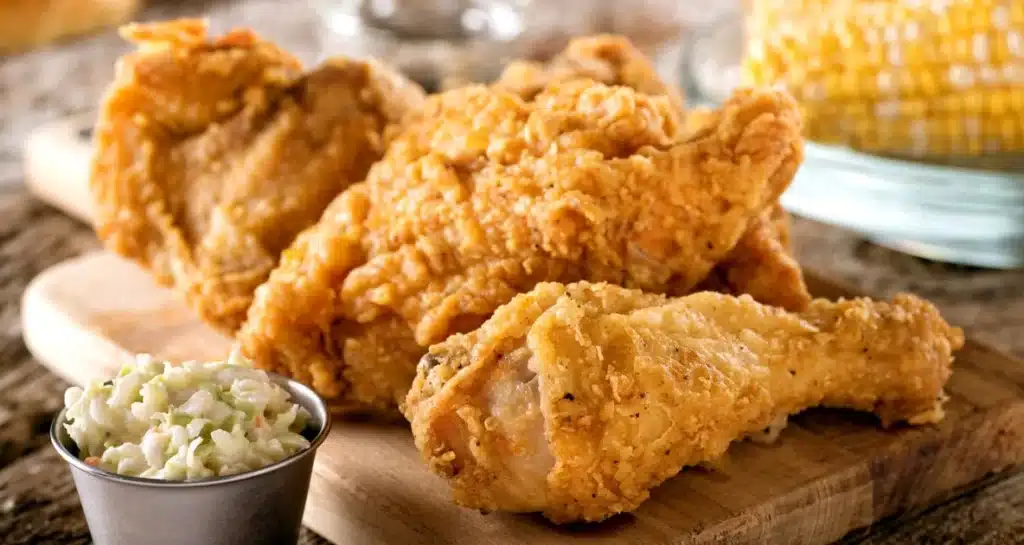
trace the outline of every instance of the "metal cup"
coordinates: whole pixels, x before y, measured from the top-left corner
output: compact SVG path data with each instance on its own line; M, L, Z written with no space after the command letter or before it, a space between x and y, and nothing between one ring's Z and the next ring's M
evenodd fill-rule
M294 401L310 412L311 447L270 466L237 475L182 482L138 478L118 475L86 464L77 457L77 447L64 428L66 417L63 409L51 426L51 440L58 453L69 463L93 540L96 545L228 545L293 544L297 543L316 451L328 434L331 425L330 414L324 401L309 388L296 381L272 374L271 378L290 393Z

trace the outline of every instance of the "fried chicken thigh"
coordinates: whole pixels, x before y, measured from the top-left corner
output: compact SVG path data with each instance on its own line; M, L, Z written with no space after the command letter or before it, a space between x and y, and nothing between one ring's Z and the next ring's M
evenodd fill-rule
M415 373L416 362L430 344L478 326L498 307L541 281L604 281L656 292L687 292L730 253L757 217L785 190L801 157L800 120L794 101L782 91L741 90L725 105L718 124L685 142L675 138L680 119L669 98L582 80L548 86L530 100L496 89L475 85L431 97L370 172L366 182L353 186L332 203L319 223L299 236L267 283L260 287L239 338L242 349L257 365L308 382L339 411L390 412L404 398Z
M684 121L678 136L682 141L718 124L721 111L702 108L686 111L683 106L683 97L678 86L668 84L660 78L650 60L625 37L610 35L599 35L573 39L565 50L546 63L531 61L516 61L508 66L493 86L516 93L527 101L552 82L566 82L581 79L591 79L607 85L627 86L649 95L666 95ZM701 287L734 294L748 293L761 302L783 307L789 310L802 310L811 300L800 266L793 257L788 241L789 215L776 203L753 223L728 257L716 267ZM793 161L794 168L800 161Z
M348 186L363 179L371 164L383 154L387 129L423 100L423 92L414 84L378 64L336 58L305 74L298 60L248 31L234 31L216 39L207 39L205 23L193 19L127 27L122 34L139 48L119 61L116 77L106 94L97 123L91 188L96 204L96 231L108 248L149 268L159 283L176 288L204 320L232 333L245 317L254 289L268 277L280 254L301 230L316 221L330 201Z
M942 419L943 388L951 372L952 352L963 345L963 332L946 324L932 305L912 295L898 295L890 303L861 299L812 302L805 312L795 313L757 303L751 297L702 292L675 299L609 285L543 283L499 309L481 328L434 345L421 361L404 410L412 424L417 446L432 469L450 480L457 504L486 511L541 512L555 522L594 521L637 508L658 484L688 466L717 460L732 443L815 405L875 412L884 426L899 422L927 424Z

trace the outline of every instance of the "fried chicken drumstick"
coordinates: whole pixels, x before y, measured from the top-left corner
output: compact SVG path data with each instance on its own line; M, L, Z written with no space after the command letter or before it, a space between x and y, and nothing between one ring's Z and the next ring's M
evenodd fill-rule
M90 184L96 205L96 232L110 249L147 267L161 284L175 287L204 320L228 332L234 332L244 318L255 288L266 279L284 249L302 229L314 223L332 199L350 185L363 179L371 164L383 154L387 127L399 122L406 112L422 103L423 93L416 85L381 65L336 58L305 74L297 59L248 31L240 30L208 40L204 23L195 19L124 27L122 34L139 48L119 61L116 77L105 96L96 129L96 147Z
M432 469L450 480L458 504L487 511L540 512L555 522L594 521L637 508L649 495L649 490L686 467L719 458L732 443L814 405L873 411L885 427L895 422L932 423L942 419L943 388L950 374L952 352L963 345L963 332L946 324L932 305L912 295L898 295L890 303L861 299L813 302L805 312L795 313L757 303L751 297L704 292L673 299L605 284L542 284L499 309L481 328L434 345L421 361L404 410L412 424L417 446Z
M788 186L802 151L799 116L794 101L781 91L741 90L725 105L719 124L690 141L676 141L677 113L665 96L648 96L626 87L612 87L580 80L550 86L527 102L513 94L481 86L462 88L431 97L361 184L353 186L332 203L321 222L298 237L266 284L260 287L239 338L244 353L261 367L292 376L312 385L339 411L392 412L411 384L417 361L429 345L479 325L498 307L541 281L604 281L657 292L690 290L729 253L753 221Z

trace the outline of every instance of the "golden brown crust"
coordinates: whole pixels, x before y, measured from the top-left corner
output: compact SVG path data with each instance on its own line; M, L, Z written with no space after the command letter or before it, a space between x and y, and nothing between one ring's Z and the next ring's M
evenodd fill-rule
M793 311L804 310L812 298L806 286L800 266L792 256L789 228L789 216L781 206L777 204L764 212L746 233L728 257L716 266L709 276L701 283L698 289L718 291L735 295L748 294L760 302L781 307Z
M607 85L620 85L630 87L644 94L657 96L666 95L677 110L682 113L685 100L680 86L667 84L657 73L651 61L624 36L614 35L597 35L572 39L563 51L545 63L533 61L514 61L507 66L493 86L517 94L528 101L551 83L562 83L578 79L589 79Z
M550 83L589 79L608 85L628 86L648 95L668 96L683 122L678 138L688 140L713 129L720 121L721 110L702 108L684 111L681 89L662 80L649 60L623 36L600 35L572 40L565 50L546 63L523 61L511 63L494 85L529 99ZM793 257L789 240L789 217L781 207L776 203L766 211L740 240L730 256L717 266L700 287L734 294L749 293L759 301L793 310L802 310L811 299L804 282L801 269ZM802 150L790 157L789 166L781 175L792 178L802 160Z
M5 0L0 3L0 53L8 53L28 49L64 38L88 33L98 29L123 23L127 21L137 12L140 5L140 0Z
M255 288L266 279L281 254L300 230L315 222L332 197L363 177L373 161L383 153L386 130L422 99L422 91L401 77L375 64L333 58L305 75L297 59L245 29L209 40L204 21L182 20L149 25L129 25L122 34L139 45L138 50L120 59L116 76L102 103L90 186L96 203L96 231L108 248L149 268L158 281L179 291L205 321L233 333L243 321Z
M791 234L791 219L790 215L780 204L776 203L777 204L768 210L768 218L775 238L786 253L792 255L793 250Z
M897 295L890 303L860 299L813 302L806 312L796 314L757 303L748 296L735 297L708 292L672 299L604 284L543 284L503 306L480 328L433 346L421 362L403 411L412 423L416 443L430 467L450 480L457 504L484 510L541 511L553 521L597 520L635 508L648 497L649 490L687 466L717 460L729 444L808 407L822 405L876 412L884 425L899 421L921 424L941 420L942 389L949 376L953 352L963 346L963 332L946 324L932 304L910 295ZM507 380L510 360L526 360L519 364L519 389L495 388L496 381ZM540 409L502 392L531 391Z
M320 223L301 235L258 294L239 338L246 354L262 367L298 377L311 377L314 387L337 407L362 406L372 411L391 410L409 389L417 357L432 343L479 325L497 307L541 281L607 281L659 292L690 289L732 250L753 219L787 187L792 164L802 148L798 112L789 96L775 91L743 90L727 103L718 126L690 142L677 142L678 112L665 96L649 96L625 87L608 87L585 79L548 86L529 101L493 88L473 86L431 97L361 184L353 186L333 203ZM404 322L419 349L403 342L401 350L346 351L362 327L383 320ZM389 377L387 386L371 388L352 382L352 368L376 369L376 378ZM355 361L370 352L391 356L374 362Z

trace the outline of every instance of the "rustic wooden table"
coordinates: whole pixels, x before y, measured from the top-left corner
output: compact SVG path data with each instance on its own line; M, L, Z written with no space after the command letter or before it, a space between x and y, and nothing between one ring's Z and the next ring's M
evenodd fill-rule
M0 60L0 545L29 544L79 544L91 542L69 471L48 444L47 429L62 402L64 382L33 361L20 337L19 305L22 292L32 277L54 263L99 246L88 227L33 199L20 187L19 146L28 130L39 122L93 105L111 73L112 59L125 48L112 33ZM885 296L901 290L914 291L936 302L949 320L965 327L970 334L1024 359L1024 271L989 271L931 263L880 248L838 229L798 219L794 230L799 259L805 264L872 295ZM1024 543L1024 470L994 477L940 505L888 520L844 538L846 544L999 544ZM279 5L272 0L240 2L193 1L151 5L143 17L151 19L186 13L209 12L217 24L267 25L273 38L293 49L312 51L310 36L315 36L313 20L306 8L296 8L291 19L281 22ZM308 529L301 538L304 544L327 543Z

